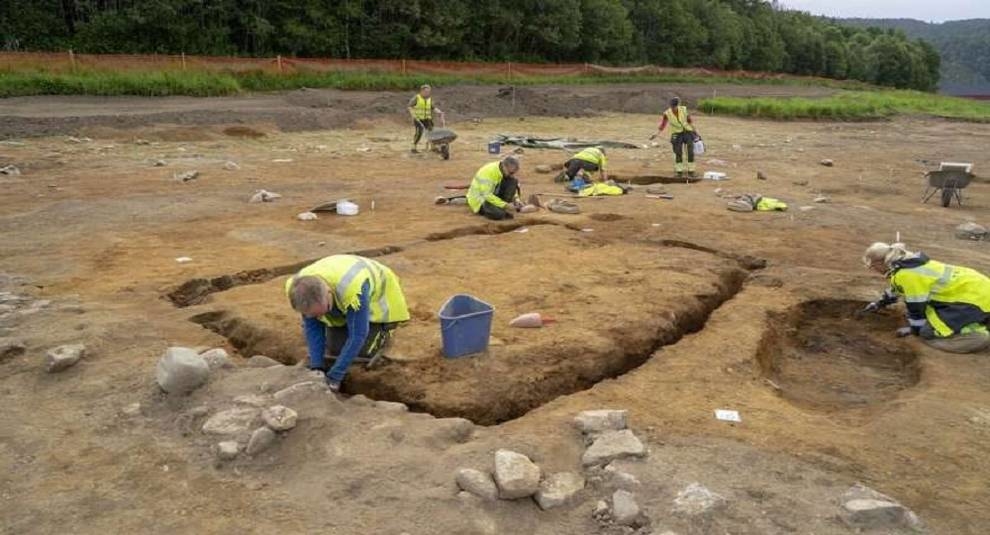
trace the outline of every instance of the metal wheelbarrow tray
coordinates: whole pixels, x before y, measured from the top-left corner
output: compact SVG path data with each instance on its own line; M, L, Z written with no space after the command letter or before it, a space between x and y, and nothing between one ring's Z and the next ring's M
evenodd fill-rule
M953 198L957 201L958 205L962 205L962 190L968 186L975 175L960 169L946 169L942 170L930 171L925 174L928 180L928 184L922 201L926 203L937 193L941 192L941 203L943 207L949 207Z

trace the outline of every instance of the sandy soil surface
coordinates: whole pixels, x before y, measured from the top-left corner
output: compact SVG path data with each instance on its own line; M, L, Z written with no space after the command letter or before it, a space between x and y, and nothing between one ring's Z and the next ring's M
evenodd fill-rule
M451 161L408 153L408 125L383 116L331 131L282 132L274 121L215 125L153 124L124 129L49 118L66 134L0 143L0 165L15 164L23 174L0 177L0 290L9 304L0 311L0 342L22 341L26 350L0 354L0 389L6 402L0 421L0 533L102 532L396 533L633 533L633 529L597 523L591 510L618 485L605 471L585 471L590 482L571 505L543 512L530 500L484 502L458 496L453 473L460 467L491 469L493 451L506 447L529 455L545 472L579 471L585 443L570 421L581 409L629 409L631 428L651 449L646 459L615 464L641 481L633 490L648 519L636 533L851 533L839 518L839 496L858 480L912 507L933 533L984 533L990 504L990 361L986 355L950 356L893 336L900 312L857 318L852 311L881 291L884 282L862 268L858 256L871 241L901 239L941 260L990 271L987 246L953 238L958 223L989 220L990 186L971 184L963 208L920 203L925 165L941 160L968 161L985 170L990 127L914 118L874 123L779 123L698 116L710 149L700 167L729 173L728 182L666 185L674 200L649 199L641 188L621 198L579 200L582 215L538 213L501 224L488 224L462 207L433 206L445 183L465 180L487 160L486 141L497 132L601 137L646 144L657 118L639 113L608 113L593 117L509 117L459 122ZM355 369L345 386L347 393L406 403L412 412L322 393L295 402L300 423L263 454L220 463L212 451L217 439L199 430L210 414L313 377L302 367L247 368L243 358L262 353L290 364L305 355L297 321L279 291L285 275L300 263L334 253L364 251L397 270L414 316L398 333L392 362L376 370ZM495 305L492 347L482 356L443 360L436 312L447 298L462 291ZM236 363L189 396L165 396L154 385L154 366L165 347L227 347ZM610 152L615 173L626 176L669 173L673 159L662 146ZM726 497L726 507L700 518L672 512L675 494L696 481ZM789 202L786 213L730 213L718 193L760 192ZM560 163L565 153L525 150L523 192L561 192L535 165ZM361 215L300 222L294 216L321 201L347 197L361 204ZM74 341L86 344L89 353L79 364L59 374L44 373L44 351ZM552 315L558 322L540 330L511 330L508 320L530 310ZM274 203L248 204L248 198L261 187L284 195ZM714 419L714 409L739 410L741 424ZM196 288L196 299L175 299L177 288ZM183 183L174 174L196 169L200 177Z

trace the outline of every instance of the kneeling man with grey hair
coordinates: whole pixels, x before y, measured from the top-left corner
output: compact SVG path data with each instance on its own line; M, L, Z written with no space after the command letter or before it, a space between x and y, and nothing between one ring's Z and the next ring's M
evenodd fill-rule
M871 245L864 253L863 262L870 269L885 276L891 284L880 299L866 306L865 311L875 311L895 303L901 298L905 300L909 326L898 330L898 336L918 335L933 348L952 353L975 353L990 347L990 332L986 326L990 316L990 278L975 270L966 267L949 265L931 259L923 253L908 251L902 243L887 244L878 242Z
M397 324L410 320L410 316L398 278L392 270L377 261L353 255L334 255L322 259L304 268L286 281L285 291L293 309L303 316L303 331L307 342L310 368L325 372L327 382L332 390L339 391L350 364L356 359L373 357L384 348ZM334 366L327 368L326 355L337 358Z

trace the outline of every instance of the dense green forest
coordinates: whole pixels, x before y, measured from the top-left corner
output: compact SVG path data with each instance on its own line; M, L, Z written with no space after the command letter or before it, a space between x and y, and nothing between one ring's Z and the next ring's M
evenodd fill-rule
M778 9L776 4L756 0L439 0L3 0L0 4L0 45L9 50L65 50L99 53L171 53L262 56L278 54L311 57L382 58L556 62L597 62L617 65L646 63L677 67L696 66L778 72L858 80L902 88L933 90L938 82L940 55L926 42L909 40L902 32L854 28L803 13Z
M857 27L876 27L900 30L912 38L920 38L932 44L939 52L942 58L940 90L952 94L979 94L990 95L990 19L975 19L952 21L941 23L928 23L911 19L842 19L841 23Z

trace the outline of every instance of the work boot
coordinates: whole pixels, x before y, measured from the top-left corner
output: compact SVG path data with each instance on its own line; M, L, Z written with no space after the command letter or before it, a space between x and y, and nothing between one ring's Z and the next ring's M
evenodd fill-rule
M418 154L419 151L418 150L417 146L414 145L411 149L410 152L412 154Z
M684 172L682 171L677 171L675 175L677 179L678 178L683 178L684 174Z

